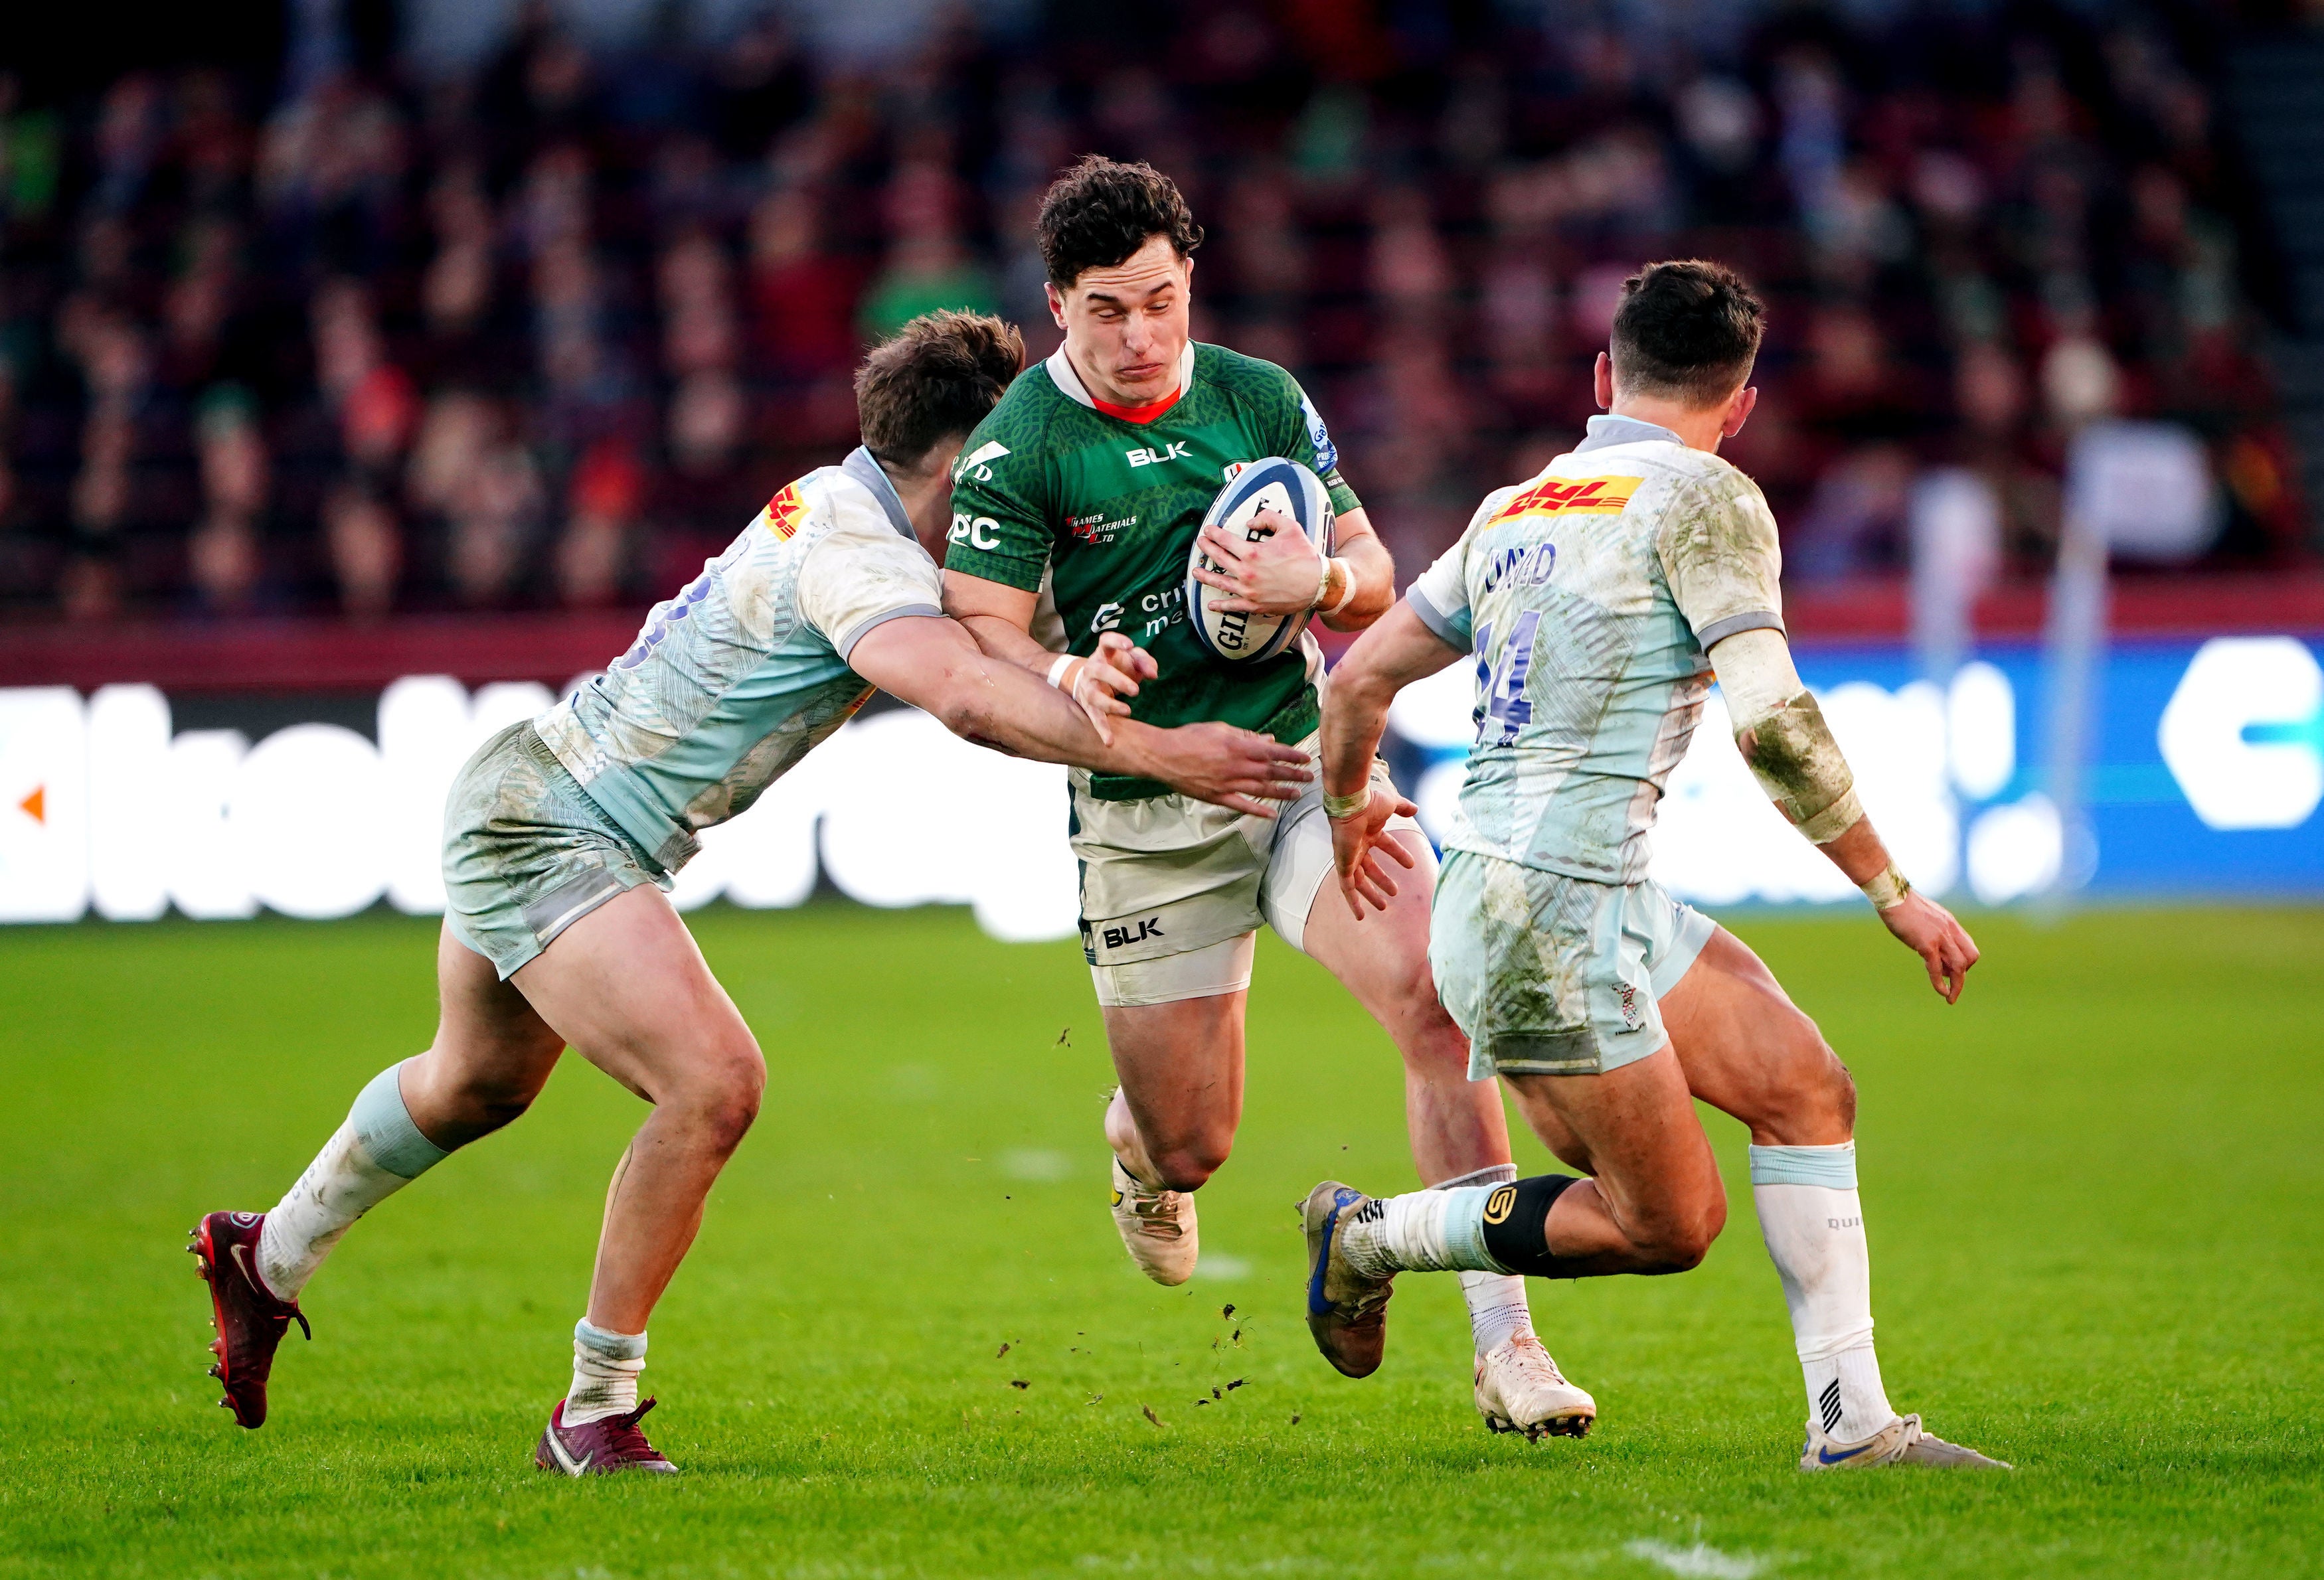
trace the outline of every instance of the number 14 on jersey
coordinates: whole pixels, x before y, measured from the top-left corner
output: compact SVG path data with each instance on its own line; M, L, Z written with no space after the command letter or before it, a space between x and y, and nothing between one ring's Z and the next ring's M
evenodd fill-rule
M1514 744L1520 730L1531 721L1532 707L1524 695L1541 611L1528 609L1518 614L1501 649L1495 653L1490 623L1477 629L1477 668L1481 697L1475 713L1479 730L1476 746L1480 748Z

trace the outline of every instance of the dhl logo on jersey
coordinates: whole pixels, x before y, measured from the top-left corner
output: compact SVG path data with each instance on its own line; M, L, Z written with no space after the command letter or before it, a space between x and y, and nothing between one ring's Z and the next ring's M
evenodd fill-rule
M808 508L799 494L797 482L788 484L771 498L762 510L761 520L779 539L788 540L808 515Z
M1583 479L1545 478L1517 492L1493 519L1495 522L1532 516L1558 516L1567 514L1618 515L1628 505L1643 479L1637 477L1610 476Z

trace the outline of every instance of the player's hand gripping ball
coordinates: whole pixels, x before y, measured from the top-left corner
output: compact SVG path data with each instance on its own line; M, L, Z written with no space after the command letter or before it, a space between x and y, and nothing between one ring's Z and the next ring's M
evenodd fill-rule
M1253 522L1259 512L1272 510L1294 522L1325 558L1333 553L1334 515L1323 482L1309 468L1289 459L1269 457L1246 464L1226 483L1205 515L1204 528L1218 528L1233 541L1258 542L1273 528ZM1305 629L1313 611L1272 614L1219 607L1239 600L1196 577L1197 568L1217 574L1223 568L1206 553L1199 534L1191 553L1185 588L1191 628L1202 648L1213 658L1236 662L1269 658L1295 644Z

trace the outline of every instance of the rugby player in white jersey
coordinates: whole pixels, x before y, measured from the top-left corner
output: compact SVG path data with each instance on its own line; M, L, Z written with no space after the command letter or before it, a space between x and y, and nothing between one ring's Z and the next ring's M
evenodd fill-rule
M926 709L957 734L1031 758L1151 776L1254 818L1296 795L1309 775L1301 754L1224 724L1171 730L1116 727L1103 742L1081 709L1019 668L983 657L964 629L943 615L936 561L947 525L952 458L1021 366L1021 339L996 318L941 312L918 319L869 355L855 381L864 446L784 488L681 594L654 608L635 645L604 674L531 721L499 732L462 769L447 803L445 859L448 906L438 954L442 1019L430 1049L383 1072L357 1096L347 1120L271 1212L208 1214L192 1245L211 1290L223 1401L246 1428L263 1423L272 1361L311 1274L358 1216L447 1156L523 1114L568 1045L655 1107L613 1170L586 1312L575 1331L571 1382L535 1449L541 1469L570 1474L674 1469L639 1429L649 1316L698 1230L708 1189L755 1117L766 1073L759 1046L662 891L696 850L699 831L738 814L880 688ZM1118 637L1108 656L1128 672L1151 673L1151 660Z
M1202 235L1176 185L1153 169L1089 156L1053 184L1040 209L1038 234L1063 346L1021 377L966 446L945 565L945 602L991 655L1014 659L1084 700L1095 722L1226 721L1311 745L1324 675L1313 638L1271 658L1231 663L1205 653L1190 630L1182 588L1204 513L1233 466L1279 455L1316 472L1337 510L1336 551L1328 558L1286 519L1255 546L1204 539L1224 570L1204 578L1226 597L1216 609L1315 614L1342 631L1366 628L1394 602L1394 566L1339 470L1327 428L1290 374L1276 365L1189 338L1193 253ZM1227 1159L1242 1107L1245 1001L1261 923L1332 971L1391 1036L1403 1059L1408 1130L1419 1179L1428 1185L1499 1183L1515 1179L1499 1093L1467 1083L1468 1046L1431 989L1426 958L1428 842L1408 818L1387 834L1424 874L1379 921L1358 926L1329 890L1331 837L1314 795L1274 820L1239 817L1133 776L1074 774L1072 847L1080 861L1084 944L1120 1085L1103 1121L1114 1162L1114 1221L1137 1266L1167 1286L1190 1277L1200 1255L1194 1193ZM1482 1271L1463 1276L1474 1343L1473 1397L1489 1426L1534 1433L1585 1431L1595 1405L1563 1379L1531 1329L1521 1279ZM1130 675L1110 658L1107 632L1133 629L1158 663L1159 675ZM1337 1358L1352 1373L1370 1371L1358 1325ZM1045 591L1064 630L1040 640Z
M1692 1100L1699 1098L1748 1126L1754 1203L1790 1309L1810 1409L1802 1469L1905 1464L2006 1468L1935 1436L1888 1404L1874 1350L1867 1247L1852 1133L1858 1096L1848 1071L1752 951L1647 878L1648 833L1667 776L1683 755L1715 674L1743 756L1783 815L1858 885L1950 1005L1978 953L1952 915L1905 881L1858 802L1849 769L1789 654L1781 614L1776 526L1757 486L1715 452L1749 417L1763 309L1742 279L1713 262L1655 263L1628 280L1595 377L1600 407L1583 443L1526 482L1488 495L1462 537L1345 657L1325 707L1321 759L1344 902L1356 915L1397 903L1373 852L1401 859L1382 831L1401 806L1373 785L1369 768L1390 701L1403 685L1473 657L1478 723L1434 914L1431 960L1443 1001L1470 1035L1475 1079L1501 1075L1549 1149L1588 1178L1547 1174L1501 1187L1372 1199L1328 1180L1307 1199L1309 1326L1328 1357L1402 1270L1487 1269L1554 1278L1681 1272L1697 1265L1725 1222L1726 1198Z

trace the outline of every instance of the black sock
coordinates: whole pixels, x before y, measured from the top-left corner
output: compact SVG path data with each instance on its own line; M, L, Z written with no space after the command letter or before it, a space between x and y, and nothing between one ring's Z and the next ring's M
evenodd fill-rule
M1492 1258L1515 1273L1543 1277L1575 1277L1564 1260L1552 1255L1546 1243L1545 1222L1550 1208L1563 1191L1579 1182L1577 1177L1554 1174L1527 1178L1496 1189L1488 1199L1483 1217L1484 1245Z

